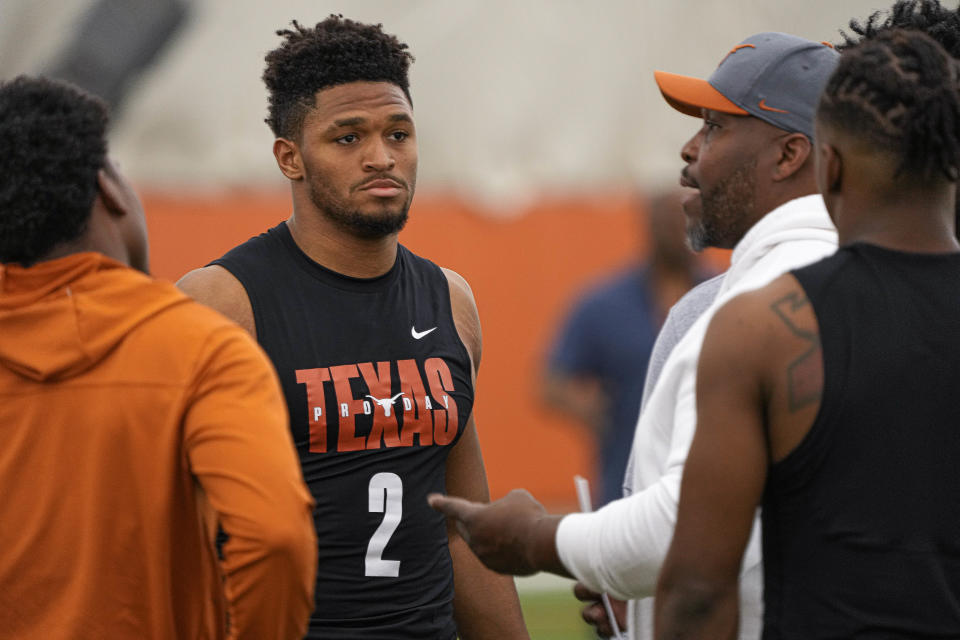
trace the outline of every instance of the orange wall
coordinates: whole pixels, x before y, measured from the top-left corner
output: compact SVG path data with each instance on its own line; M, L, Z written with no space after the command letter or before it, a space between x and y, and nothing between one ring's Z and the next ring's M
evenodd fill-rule
M493 498L500 497L514 487L525 487L546 504L559 508L574 506L573 474L593 476L593 444L575 424L543 409L538 400L537 381L544 353L560 319L582 287L605 272L631 260L645 240L628 195L541 203L509 219L482 215L460 200L419 194L412 209L410 222L401 235L401 242L414 251L460 273L471 283L479 308L485 338L475 412ZM207 263L235 245L284 219L289 214L288 195L280 191L274 193L240 192L185 198L150 193L143 199L148 213L153 271L159 277L175 279L187 271Z

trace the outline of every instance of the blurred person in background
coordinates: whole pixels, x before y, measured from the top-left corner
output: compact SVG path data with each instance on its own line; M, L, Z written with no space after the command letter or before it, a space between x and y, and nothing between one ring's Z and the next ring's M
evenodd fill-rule
M736 634L739 567L758 506L762 512L764 561L764 638L960 638L960 552L956 540L960 511L957 499L960 407L954 397L960 368L960 248L954 230L956 182L960 176L960 97L956 62L933 40L918 30L887 30L845 50L818 107L815 144L817 181L839 234L840 248L834 255L730 300L715 315L705 336L697 383L698 426L683 477L677 527L657 590L657 638L731 638Z
M643 412L670 354L699 317L707 310L717 297L725 276L721 273L696 285L671 307L653 345L644 379L639 414ZM584 621L594 626L601 635L611 636L613 630L605 607L600 600L600 594L579 581L574 586L574 594L578 600L586 603L581 612ZM701 199L685 198L682 204L686 226L686 235L688 246L698 253L708 247L702 228L703 213ZM629 453L622 488L624 498L633 494L637 475L636 462L636 451L631 440ZM627 623L627 602L610 596L609 601L620 628L625 628ZM635 433L637 419L633 423Z
M178 284L186 293L231 317L261 342L278 371L289 409L289 422L306 480L315 499L318 564L315 607L308 638L501 640L528 637L513 580L486 570L472 554L454 526L427 506L427 493L442 491L481 502L490 499L473 415L474 383L481 357L480 323L472 292L462 276L415 255L397 242L415 191L418 155L408 74L412 57L406 45L377 25L363 24L334 15L310 28L298 25L278 33L285 42L267 55L264 78L269 94L268 124L275 135L273 154L291 189L293 211L289 219L241 245L208 266L189 273Z
M0 484L0 635L25 640L127 638L295 639L303 636L311 608L315 563L312 501L298 470L277 377L257 344L235 324L184 296L173 285L149 278L146 226L140 202L107 154L107 108L101 100L63 83L23 76L0 86L0 286ZM230 537L219 565L212 542L218 521Z
M649 241L648 258L616 273L588 289L575 304L551 347L542 384L542 398L547 405L570 416L590 429L597 446L596 467L600 481L594 484L595 504L600 506L623 496L623 479L632 442L650 354L659 329L670 307L699 280L700 271L696 258L685 243L684 218L680 206L681 190L675 189L649 199L644 217Z
M491 569L523 575L542 570L574 577L588 590L629 599L628 627L631 638L649 638L652 633L652 594L673 533L681 475L696 425L696 373L700 347L711 315L723 302L740 292L762 286L792 268L809 264L836 250L836 232L818 193L812 159L813 115L823 86L835 67L838 55L829 45L781 33L767 32L753 35L726 52L709 80L658 72L654 75L667 103L687 115L702 118L702 127L682 148L681 184L691 189L684 201L688 233L699 245L733 249L730 267L723 275L715 301L695 321L669 355L636 424L632 494L590 514L549 515L527 492L516 490L490 505L472 504L458 498L430 495L429 503L455 519L475 552ZM753 535L742 568L744 574L739 595L743 623L739 637L745 640L758 636L762 612L761 562L758 535Z

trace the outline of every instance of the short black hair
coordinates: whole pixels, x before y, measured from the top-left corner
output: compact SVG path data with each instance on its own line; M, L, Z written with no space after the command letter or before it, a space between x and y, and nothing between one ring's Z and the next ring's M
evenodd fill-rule
M922 31L935 40L954 58L960 58L960 9L953 10L945 8L939 0L897 0L887 12L876 11L864 21L851 18L849 25L852 35L841 31L844 42L837 45L838 49L842 50L855 45L864 40L871 39L882 33L895 29L910 29Z
M292 22L292 28L275 32L284 38L283 45L265 55L266 67L263 76L269 95L269 113L265 121L277 137L299 139L304 117L309 109L315 106L316 93L324 88L357 81L388 82L399 86L412 104L409 91L408 68L414 57L407 51L408 46L382 30L382 24L368 25L333 14L312 28L305 28L296 21Z
M960 180L960 94L958 90L957 64L937 42L920 31L894 29L879 34L845 50L822 95L818 110L818 118L864 140L877 149L899 156L897 175L905 174L928 181L944 178L951 181Z
M0 262L31 265L59 244L76 239L85 231L98 190L97 173L106 165L108 109L103 101L72 85L39 77L19 76L13 80L0 85L0 233Z

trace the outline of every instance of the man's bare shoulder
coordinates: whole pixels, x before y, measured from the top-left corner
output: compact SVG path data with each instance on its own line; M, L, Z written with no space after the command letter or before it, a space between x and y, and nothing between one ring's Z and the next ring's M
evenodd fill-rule
M459 334L471 355L476 370L479 366L482 350L482 334L479 315L473 292L466 279L456 272L447 268L441 268L449 285L452 313Z
M812 305L803 288L793 275L785 274L764 287L737 296L721 307L713 318L704 343L703 357L716 361L725 361L725 375L735 376L741 373L752 373L754 378L761 381L771 415L812 414L819 405L823 383L823 369L818 321Z
M790 332L790 322L807 327L809 323L803 311L809 306L803 289L792 275L784 274L763 287L736 295L721 305L711 318L701 353L701 359L721 359L738 370L748 367L756 372L764 371L781 356L785 348L790 346L785 340Z
M725 330L744 336L754 333L755 337L772 332L777 333L782 330L783 323L776 321L783 315L777 311L788 309L791 315L808 304L805 292L795 277L790 274L783 274L764 286L735 296L720 306L713 318L711 324L723 327Z
M465 278L455 271L445 267L440 267L446 277L450 286L451 294L451 298L457 297L464 299L461 301L467 301L475 306L473 293L469 284Z
M255 325L252 308L246 290L239 280L226 269L217 265L213 265L193 270L183 276L176 284L181 291L195 300L221 313L235 322L255 336Z

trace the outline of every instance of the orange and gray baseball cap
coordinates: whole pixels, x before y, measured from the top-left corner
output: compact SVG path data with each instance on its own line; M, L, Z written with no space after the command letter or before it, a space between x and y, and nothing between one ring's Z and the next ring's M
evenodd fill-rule
M655 70L655 79L666 101L678 111L699 118L703 109L739 115L751 115L787 132L800 132L812 138L814 117L820 96L838 62L839 54L828 43L819 43L784 33L766 32L751 36L736 46L725 56L711 76L706 80Z

